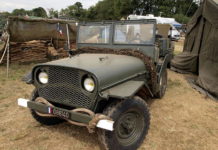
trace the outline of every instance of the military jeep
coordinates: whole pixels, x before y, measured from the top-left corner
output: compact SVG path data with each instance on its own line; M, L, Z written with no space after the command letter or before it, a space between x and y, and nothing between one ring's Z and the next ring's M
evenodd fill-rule
M18 105L30 108L33 118L42 124L49 125L54 125L66 121L76 125L87 127L89 132L98 132L99 138L104 149L115 150L134 150L138 148L143 141L148 132L150 121L149 110L146 101L152 98L162 98L165 93L167 85L167 73L166 69L172 56L172 50L170 47L170 42L168 38L162 38L156 35L156 20L132 20L130 21L115 21L93 22L82 22L78 24L77 41L77 50L73 51L69 49L69 58L66 58L36 65L32 70L25 78L26 83L33 84L35 88L30 99L18 98Z

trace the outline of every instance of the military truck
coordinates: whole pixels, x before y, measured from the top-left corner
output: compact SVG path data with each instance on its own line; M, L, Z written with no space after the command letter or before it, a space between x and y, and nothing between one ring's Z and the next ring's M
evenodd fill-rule
M156 36L156 20L132 20L130 21L114 21L92 22L82 22L78 24L77 47L76 51L69 50L69 58L66 58L36 65L32 70L25 78L26 83L33 84L35 88L30 99L18 98L18 105L30 108L33 118L42 124L47 125L54 125L66 121L76 125L88 127L89 133L98 132L99 138L104 149L115 150L135 150L140 146L149 130L150 120L149 108L146 103L147 100L153 98L162 98L165 93L167 85L167 67L172 56L169 39Z

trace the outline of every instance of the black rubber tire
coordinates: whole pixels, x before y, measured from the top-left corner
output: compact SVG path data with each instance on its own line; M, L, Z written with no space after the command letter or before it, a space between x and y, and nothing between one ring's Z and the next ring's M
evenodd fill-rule
M98 132L98 136L100 141L102 145L102 149L111 150L135 150L141 145L144 140L144 139L148 132L150 123L150 117L149 110L145 101L142 99L138 97L134 97L134 99L129 99L121 101L122 102L113 103L107 107L104 111L104 114L110 117L115 121L114 126L114 131L111 131L99 129ZM141 134L133 134L131 133L129 137L127 139L131 138L132 140L133 138L132 134L133 135L137 135L136 137L134 136L134 140L130 142L132 143L130 144L126 144L126 145L120 142L118 134L118 133L122 132L117 129L121 129L119 127L120 118L129 112L134 111L136 110L143 118L140 122L140 123L137 121L133 124L136 124L135 128L136 129L137 124L142 124L142 132L136 132ZM137 131L139 131L138 128Z
M65 120L55 117L43 117L38 115L34 110L30 109L32 117L38 122L44 125L50 126L54 125L59 124L65 121ZM39 96L37 91L38 90L34 89L31 95L31 99L29 100L34 101L35 101L35 99Z
M159 84L159 92L156 92L158 93L154 96L157 98L162 98L165 94L167 86L167 69L165 69L161 77Z

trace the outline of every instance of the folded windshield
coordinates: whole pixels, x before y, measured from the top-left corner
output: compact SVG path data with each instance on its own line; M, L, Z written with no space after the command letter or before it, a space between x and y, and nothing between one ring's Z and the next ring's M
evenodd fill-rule
M98 26L95 25L91 26L80 26L79 33L79 38L78 42L81 43L98 43L105 44L109 43L109 31L110 27L109 25L103 26L105 25L101 26Z
M152 44L154 40L154 25L152 24L127 24L123 25L115 25L114 43L117 44Z

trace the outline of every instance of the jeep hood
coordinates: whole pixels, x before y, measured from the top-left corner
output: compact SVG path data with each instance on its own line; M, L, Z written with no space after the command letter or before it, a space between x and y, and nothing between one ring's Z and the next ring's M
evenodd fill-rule
M138 58L130 56L123 55L107 54L80 54L70 58L66 58L42 64L43 65L47 65L67 67L74 68L87 71L95 75L98 81L99 86L99 90L102 90L110 87L117 83L127 80L135 76L145 73L145 66L143 62L143 61Z

